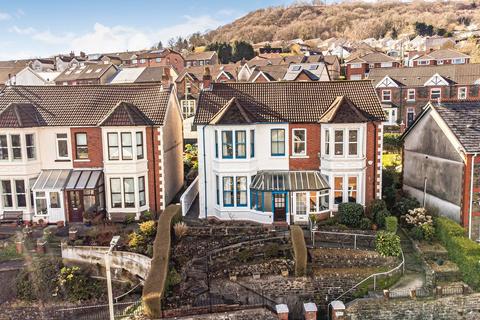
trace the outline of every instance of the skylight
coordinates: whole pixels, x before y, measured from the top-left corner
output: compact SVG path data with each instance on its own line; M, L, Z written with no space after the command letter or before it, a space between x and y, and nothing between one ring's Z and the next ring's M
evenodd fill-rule
M295 66L291 69L294 71L300 71L301 70L301 66Z
M102 68L99 68L95 70L95 73L100 73L102 70Z
M309 70L317 70L319 66L320 65L310 65L309 68Z

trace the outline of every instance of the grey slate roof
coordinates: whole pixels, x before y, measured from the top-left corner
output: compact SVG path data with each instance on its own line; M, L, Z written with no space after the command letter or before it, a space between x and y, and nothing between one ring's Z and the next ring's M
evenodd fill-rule
M211 90L202 91L199 98L197 113L194 120L195 124L208 124L212 119L232 98L236 98L239 104L255 117L255 122L281 122L316 123L328 109L338 96L343 96L347 98L368 116L370 120L385 121L385 115L375 91L370 81L344 81L322 82L294 82L282 81L280 82L252 83L214 83Z
M433 105L434 108L442 118L452 131L468 153L475 153L480 152L480 102L455 102L441 103L441 105Z
M37 118L41 119L41 125L48 126L96 126L109 115L116 106L123 102L134 107L154 124L159 125L163 124L171 89L162 89L161 84L126 84L124 85L90 85L68 86L6 86L0 98L0 122L4 110L13 104L17 107L17 113L24 105L30 113L33 106L38 114ZM11 120L12 115L8 114Z

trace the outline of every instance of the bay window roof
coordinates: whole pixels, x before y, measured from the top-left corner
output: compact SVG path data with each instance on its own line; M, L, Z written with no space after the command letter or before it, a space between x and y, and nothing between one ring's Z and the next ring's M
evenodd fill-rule
M259 171L255 177L252 180L250 187L251 189L265 191L309 191L328 190L330 188L326 179L319 171Z

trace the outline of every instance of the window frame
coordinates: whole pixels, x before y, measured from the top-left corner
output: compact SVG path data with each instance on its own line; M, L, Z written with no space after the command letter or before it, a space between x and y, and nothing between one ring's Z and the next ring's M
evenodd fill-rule
M225 176L223 177L222 178L222 200L223 207L234 207L235 205L235 192L234 177L232 176ZM230 194L231 201L232 202L227 204L225 200L226 198L226 194ZM226 183L225 185L226 181L230 181L231 190L227 190L225 189Z
M14 192L11 179L1 179L0 182L0 188L2 204L2 207L10 209L15 208L14 196ZM6 192L4 185L5 182L8 183L10 190L9 192ZM5 201L6 197L10 197L9 198L11 205L12 206L7 206Z
M357 157L359 154L359 140L360 130L358 129L347 129L345 130L347 133L346 138L347 138L348 156L352 157ZM356 134L356 140L357 141L353 142L350 140L351 139L350 134L351 132L355 132ZM350 148L352 144L355 144L356 151L355 154L352 154Z
M390 89L385 89L383 90L382 91L382 102L391 102L392 100L392 90ZM388 94L388 98L386 98L386 94Z
M144 141L143 136L144 136L142 131L137 131L136 133L135 131L135 136L136 150L135 148L136 155L136 159L139 160L143 160L145 156L144 153Z
M234 131L230 130L222 130L221 133L221 137L222 155L222 159L233 159L235 151L234 148ZM230 138L230 142L226 142L225 139L226 137L228 140L228 135ZM225 150L229 151L228 146L230 146L230 152L226 153L225 154ZM227 146L227 149L224 149L225 146Z
M272 157L284 157L286 154L286 133L285 135L286 130L283 128L274 128L270 130L270 139L271 143L270 145L271 149L270 153ZM283 140L278 139L279 133L283 131ZM279 152L280 148L283 144L283 152L281 153ZM274 145L277 145L277 152L274 152ZM274 132L276 132L277 136L276 140L274 140Z
M145 176L139 176L138 179L138 203L139 207L141 207L145 206L147 202L146 193L146 185ZM143 202L142 199L142 193L143 195Z
M307 156L307 129L305 128L296 128L292 129L292 156ZM302 141L296 141L295 139L296 135L296 132L300 132L303 131L304 133L304 140ZM303 151L299 153L298 154L295 150L296 145L303 145Z
M247 134L246 130L235 130L235 142L234 140L235 146L235 158L238 159L246 159L247 155ZM243 141L239 143L239 134L244 136L243 137ZM243 154L239 154L240 147L242 147L243 145Z
M335 129L334 127L333 142L333 156L336 157L344 157L345 155L345 131L342 127L342 129ZM337 141L337 132L341 132L342 133L342 137L341 141ZM337 155L337 146L341 146L341 155L339 152Z
M412 88L408 88L410 89L407 89L407 101L411 102L415 102L416 100L416 89ZM413 91L413 98L411 98L410 94L412 93Z
M86 132L76 132L75 135L75 156L77 160L87 160L89 159L88 144L88 136ZM82 135L86 136L85 137L85 144L79 144L79 141L78 137ZM83 149L81 148L86 149L86 157L82 156L80 156L79 149Z
M123 189L123 208L136 208L136 197L135 193L136 193L135 183L135 179L132 177L125 177L122 179L123 185L122 183ZM133 191L129 191L129 192L126 191L127 181L131 181L133 187ZM127 195L133 195L133 199L131 202L131 206L130 203L127 207Z
M120 138L118 132L107 132L107 142L108 156L108 160L112 161L116 161L120 160ZM112 145L110 139L111 136L115 136L116 138L116 145ZM114 158L113 159L112 154L111 150L116 150L117 152L117 156Z
M464 100L468 98L468 88L464 86L458 88L457 97L460 100ZM461 94L462 91L464 91L462 95Z
M109 185L111 208L114 209L123 208L123 203L122 184L122 178L118 177L111 177L109 180ZM114 180L118 180L119 182L119 184L120 190L115 192L113 191L112 182ZM114 203L114 195L118 195L120 196L119 201L119 206L115 206Z
M13 182L14 189L12 189L12 193L14 190L14 194L15 204L16 208L27 208L28 205L27 200L27 190L25 180L21 179L14 179ZM17 183L19 183L20 181L23 185L23 192L19 192L17 187ZM19 196L23 196L23 200L25 205L20 205Z
M441 100L442 94L442 88L437 88L438 87L434 88L430 88L430 100L434 99L438 99L440 98ZM437 90L439 91L438 96L439 97L433 97L433 91L436 91Z
M0 134L0 141L2 141L4 139L5 145L0 145L0 149L2 149L3 150L1 154L5 156L6 154L6 157L0 158L0 161L9 161L10 157L9 142L8 134ZM4 138L2 138L3 136Z
M37 159L36 148L35 141L36 143L36 137L34 133L29 133L25 134L25 143L26 153L26 157L28 161ZM30 135L32 144L29 145L27 136L28 138ZM30 157L29 153L32 152L33 156L34 157Z
M10 140L11 156L11 160L14 161L22 161L23 159L22 135L20 134L10 134ZM18 137L18 146L16 143L14 146L14 136L16 140ZM18 153L16 157L16 152L19 152L19 156L18 158ZM67 144L67 154L68 152L68 142Z
M236 176L235 179L235 203L237 207L247 207L248 205L248 177L246 176ZM241 184L241 180L243 180L244 178L245 184L245 189L240 189ZM245 202L243 203L240 202L242 194L244 194L245 198Z
M121 152L121 159L129 161L134 159L133 144L133 137L132 132L120 132L120 136ZM124 135L130 137L130 144L124 144ZM130 149L131 155L131 157L126 157L125 154L125 149Z
M56 155L58 160L65 160L70 159L68 144L68 133L56 133L55 137L56 139ZM66 156L61 156L60 153L59 142L65 142L66 144ZM59 138L59 135L66 135L66 137L63 137Z
M254 158L255 156L255 131L256 130L252 129L250 131L250 158Z

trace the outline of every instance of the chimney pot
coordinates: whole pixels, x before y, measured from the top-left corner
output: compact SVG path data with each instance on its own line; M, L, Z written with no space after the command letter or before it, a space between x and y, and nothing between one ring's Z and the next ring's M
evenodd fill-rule
M206 90L210 90L211 88L212 77L211 76L210 69L209 67L205 67L204 72L203 79L203 89Z

